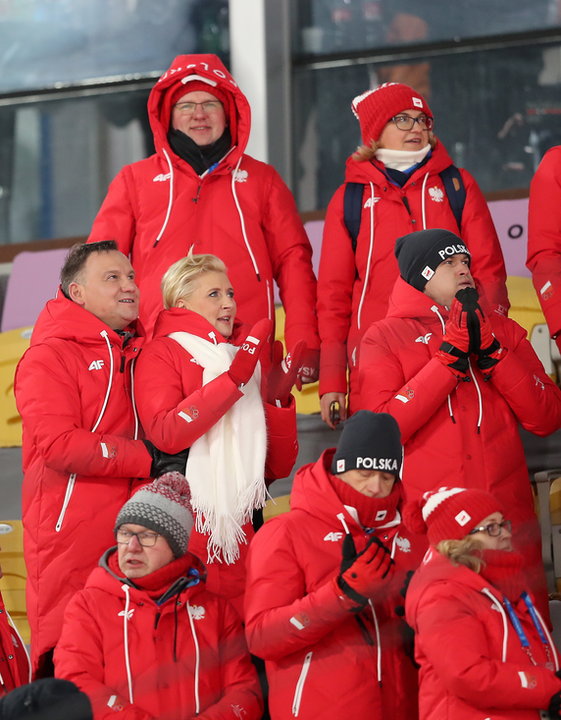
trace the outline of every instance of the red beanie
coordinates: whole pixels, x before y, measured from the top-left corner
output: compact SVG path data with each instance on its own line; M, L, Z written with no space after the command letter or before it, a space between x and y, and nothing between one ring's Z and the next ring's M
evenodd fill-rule
M399 83L385 83L379 87L369 90L354 98L351 105L354 115L359 120L363 143L369 145L372 140L377 141L386 125L395 115L407 110L416 109L422 110L429 117L433 117L430 107L424 97L409 86Z
M442 487L435 491L426 492L420 501L407 504L404 510L404 523L411 531L421 534L427 534L430 544L434 546L444 540L459 540L465 537L487 517L496 512L501 512L500 505L491 494L479 489L451 488Z
M176 103L185 95L192 92L205 92L211 94L222 103L225 113L227 126L229 127L232 139L232 143L235 144L237 135L237 114L233 98L231 94L216 86L198 79L190 81L188 76L184 80L171 87L166 94L165 105L169 107L169 117L171 122L171 110Z

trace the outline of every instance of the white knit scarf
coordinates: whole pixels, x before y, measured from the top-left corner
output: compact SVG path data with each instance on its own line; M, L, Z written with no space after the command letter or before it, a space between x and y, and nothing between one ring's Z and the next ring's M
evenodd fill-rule
M266 430L264 409L260 389L261 370L259 363L253 376L242 389L243 395L208 431L194 442L190 449L186 469L186 476L190 486L197 530L209 536L207 544L208 563L224 561L232 565L239 557L239 544L248 542L242 526L251 520L253 509L263 507L267 496L264 475L266 449ZM229 369L238 348L228 343L213 344L207 340L186 332L174 332L168 336L182 346L203 368L203 386Z
M404 172L405 172L415 165L421 162L426 156L431 149L430 144L417 151L397 150L383 148L379 148L375 153L375 157L387 167Z

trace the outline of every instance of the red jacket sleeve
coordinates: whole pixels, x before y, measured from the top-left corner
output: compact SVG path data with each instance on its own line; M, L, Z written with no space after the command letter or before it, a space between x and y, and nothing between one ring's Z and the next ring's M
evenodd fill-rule
M508 351L506 357L498 363L491 375L490 380L498 390L508 404L522 426L528 431L540 436L548 435L561 428L561 391L544 371L543 366L527 339L525 330L516 323L507 319L499 338Z
M466 606L462 599L463 588L454 588L440 584L436 584L425 592L418 610L416 620L416 642L434 668L437 675L448 691L472 706L485 710L492 708L544 709L548 707L551 696L561 690L561 682L552 671L540 666L519 665L515 663L489 657L488 644L484 624ZM523 688L519 673L528 672L533 676L534 682ZM452 628L455 642L450 642Z
M59 471L87 476L135 477L146 478L150 476L151 457L142 441L105 433L91 431L85 428L81 415L82 403L79 382L71 374L59 355L48 346L42 345L29 348L16 369L15 390L17 406L24 422L25 431L49 468Z
M192 445L197 439L203 435L222 417L243 394L229 377L228 373L224 373L205 385L201 386L201 375L199 366L194 366L192 390L186 394L183 385L182 375L176 364L176 359L165 341L156 340L145 348L137 361L135 373L137 404L140 419L147 437L157 447L164 452L177 453Z
M434 356L428 360L426 365L414 376L410 378L405 377L400 360L388 346L375 323L366 333L361 343L359 373L360 407L375 412L386 412L394 416L400 427L402 441L404 445L416 431L427 423L457 385L458 378Z
M90 234L87 242L95 242L105 240L115 240L120 251L128 256L132 249L132 245L136 232L136 218L137 214L134 204L134 184L129 170L126 166L119 172L110 185L106 196L94 220Z
M250 652L266 660L279 660L292 653L314 645L334 628L350 617L350 613L339 599L331 577L326 578L325 584L307 595L305 577L292 544L289 526L282 516L266 523L253 538L248 555L245 603L246 634ZM297 620L300 616L308 619L305 625Z
M56 647L54 656L55 676L75 682L78 688L87 694L91 701L95 720L110 720L115 717L115 711L108 707L107 703L112 696L117 694L114 690L103 683L103 674L104 662L102 640L103 632L94 618L86 598L82 592L77 592L67 605L61 635ZM124 707L118 716L124 720L157 720L151 715L138 707L128 703L127 699L119 695L119 700Z
M295 401L291 395L290 404L287 408L274 406L268 403L264 403L267 432L267 451L265 471L265 476L268 481L286 477L290 474L297 458L298 448Z
M249 720L260 720L263 708L262 696L256 671L251 661L239 616L229 603L224 603L223 627L220 634L221 668L221 677L223 688L223 695L219 702L207 708L197 717L201 720L234 720L240 716Z
M274 168L270 167L271 180L266 190L266 204L263 220L263 229L272 263L273 273L285 312L285 336L288 349L292 348L298 341L303 340L310 349L319 349L319 343L316 313L316 280L312 266L312 248L298 213L294 199L290 191Z
M544 156L533 178L530 186L527 265L532 273L532 279L552 337L561 333L561 145L550 149Z
M330 392L347 392L346 370L347 366L347 340L351 324L352 308L352 296L356 273L355 258L350 237L344 225L343 200L345 186L341 186L336 192L329 204L325 220L318 278L318 323L321 342L320 395Z
M508 299L506 283L506 271L501 247L487 203L478 185L470 173L462 169L461 172L466 191L466 200L462 216L462 237L468 246L472 257L471 272L476 279L483 305L487 312L499 309L500 314L505 315L510 305Z

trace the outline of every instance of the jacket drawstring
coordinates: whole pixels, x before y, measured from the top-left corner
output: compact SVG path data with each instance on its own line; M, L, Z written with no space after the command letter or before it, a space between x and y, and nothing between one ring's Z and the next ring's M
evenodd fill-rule
M170 218L173 201L174 170L168 153L164 147L163 149L163 153L167 162L170 174L169 189L168 205L164 221L153 245L153 248L157 246L166 228Z
M425 190L429 175L429 172L427 172L424 177L423 184L422 182L421 196L422 218L423 226L423 230L427 229L426 216Z
M194 685L195 701L195 715L198 715L200 711L199 690L199 677L200 655L199 645L197 636L191 611L191 607L188 599L186 602L186 609L188 616L191 630L195 647L195 651L196 655L195 660L195 681Z
M337 517L341 523L344 529L346 534L350 534L350 531L346 522L345 517L343 513L339 513L338 512Z
M179 602L176 598L174 605L174 629L173 652L173 658L174 662L177 662L177 647L178 625L178 604Z
M134 701L132 682L132 678L128 642L128 625L130 601L129 586L124 583L121 587L125 594L125 607L123 615L123 630L125 663L126 669L129 697L129 701L132 705Z
M90 432L96 431L104 415L108 402L113 380L114 370L114 359L107 331L104 330L99 333L104 339L106 343L109 355L110 367L109 379L103 403L99 415ZM69 503L72 496L77 475L76 473L72 473L69 477L61 510L55 526L55 532L60 532ZM103 442L102 444L102 452L103 450Z
M244 242L253 265L254 271L257 277L258 281L261 281L258 266L252 250L247 236L244 217L238 199L235 187L236 177L242 158L241 156L232 172L231 189L233 197L240 220L241 228Z
M445 334L445 322L437 306L431 306L431 310L436 314L440 321L443 335ZM456 421L453 412L451 401L451 397L449 393L447 397L447 402L449 414L451 420L455 425Z
M211 340L215 346L218 345L216 334L215 335L214 331L210 331L208 334L208 336Z
M488 588L484 588L480 591L489 598L494 608L501 614L503 625L503 632L502 655L502 662L505 663L507 655L508 627L508 621L504 610L501 603L499 601Z
M363 287L357 313L357 326L359 330L361 327L361 316L362 308L365 298L370 275L370 268L373 250L374 236L374 208L375 202L374 189L374 185L371 181L369 184L370 188L370 204L369 208L370 220L370 229L369 246L366 270L363 283Z
M471 366L471 362L468 360L470 370L470 374L474 383L478 397L479 412L477 424L477 434L479 434L482 421L483 411L483 407L481 391L475 375L472 370Z
M138 414L136 406L135 397L134 370L136 359L135 357L131 363L130 369L131 389L131 401L133 410L135 425L134 434L133 438L138 440L139 425L139 421Z
M19 641L20 645L23 649L27 659L28 667L28 678L27 682L30 683L32 682L32 666L29 654L26 646L20 634L18 629L6 608L4 608L6 616L11 627L16 634ZM3 679L0 673L0 684L4 684Z

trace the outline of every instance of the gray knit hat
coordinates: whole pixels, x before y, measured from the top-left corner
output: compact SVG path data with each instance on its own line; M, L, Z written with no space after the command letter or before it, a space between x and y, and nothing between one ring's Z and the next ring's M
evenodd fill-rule
M191 496L190 490L187 480L181 473L174 471L165 474L138 490L125 504L121 509L116 520L114 531L116 533L119 527L126 523L141 525L163 536L167 541L175 557L180 557L186 552L189 538L193 525L193 513L190 500Z

